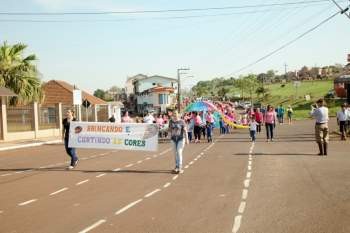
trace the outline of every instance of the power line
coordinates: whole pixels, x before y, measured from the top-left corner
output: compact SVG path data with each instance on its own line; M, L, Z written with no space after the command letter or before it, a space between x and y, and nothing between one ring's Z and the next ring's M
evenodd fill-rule
M349 10L350 5L346 8L344 9L334 0L330 0L341 10L341 14L345 14L350 20L350 14L345 13Z
M271 9L273 8L268 9L251 11L234 12L230 13L212 14L189 15L185 16L172 16L160 17L134 18L112 19L62 19L54 20L56 19L51 20L33 19L0 19L0 22L11 22L18 23L22 22L33 23L71 23L75 22L79 23L100 22L123 22L127 21L150 20L161 20L184 19L198 18L211 17L229 16L236 15L242 15L255 14L274 11L278 10L279 11L283 10L296 9L301 8L301 6L297 6L299 7L287 7L276 9Z
M303 5L317 3L326 2L329 0L309 0L307 1L289 2L281 3L261 4L251 5L233 6L219 7L197 8L174 9L154 10L144 10L122 11L111 11L89 12L0 12L0 15L23 16L27 15L44 16L70 15L99 15L122 14L136 14L155 13L159 13L182 12L205 11L211 11L235 9L254 8L258 8L278 6L295 5Z
M248 68L264 60L278 52L283 49L310 33L336 16L342 12L340 11L338 11L315 26L308 30L303 33L297 37L292 40L288 42L276 49L266 55L251 63L239 69L227 76L230 76Z

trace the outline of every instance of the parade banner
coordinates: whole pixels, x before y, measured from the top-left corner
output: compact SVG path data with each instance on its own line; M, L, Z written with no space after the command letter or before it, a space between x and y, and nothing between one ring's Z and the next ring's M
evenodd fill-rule
M125 123L121 124L98 122L81 122L73 121L70 122L69 147L78 148L112 149L129 150L133 150L156 151L158 146L158 126L155 124L131 123Z

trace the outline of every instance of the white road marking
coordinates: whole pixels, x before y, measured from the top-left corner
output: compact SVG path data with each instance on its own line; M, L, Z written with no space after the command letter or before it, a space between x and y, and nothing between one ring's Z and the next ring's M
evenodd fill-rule
M52 196L64 191L68 190L68 188L66 187L64 188L63 188L50 194L49 196Z
M147 198L155 194L156 193L162 191L159 189L157 189L145 195L144 197Z
M189 165L187 165L184 167L185 169L189 168Z
M245 200L247 199L248 193L248 189L243 189L242 194L242 199Z
M200 155L204 155L203 151Z
M193 159L196 161L199 159L197 158Z
M97 175L96 178L99 178L106 175L106 173L102 173L104 174Z
M249 164L248 167L249 172L252 168Z
M238 213L243 214L246 206L246 202L244 201L243 200L240 204L238 211Z
M6 173L8 174L2 174L1 176L3 177L13 175L10 173Z
M140 160L136 162L139 164L143 162L144 161Z
M2 214L4 212L0 210L0 214Z
M106 220L104 219L102 219L98 221L92 225L79 232L80 233L86 233L97 227L106 222Z
M34 199L24 202L18 204L18 206L23 206L34 202L38 200L37 199Z
M248 164L251 165L252 165L252 161L248 161Z
M240 227L241 223L242 216L240 215L239 215L235 217L234 221L233 230L232 228L232 233L237 233Z
M117 168L112 171L116 172L122 170L120 169L122 168Z
M135 164L129 164L124 167L128 168L131 167Z
M89 158L81 158L81 160L87 160Z
M188 164L192 165L194 162L192 161Z
M176 175L171 179L176 180L178 177L178 175Z
M148 157L146 158L144 159L146 160L150 160L152 158Z
M154 158L157 158L158 155L153 155Z
M245 189L246 187L247 189L250 185L250 179L246 179L244 182Z
M162 187L166 188L170 186L172 184L169 182L167 183Z
M76 185L80 185L85 183L89 181L89 179L87 179L83 181L77 183Z
M131 203L128 205L124 207L116 212L115 211L115 215L118 215L122 213L130 208L134 206L143 200L144 199L140 199L136 201Z
M246 177L249 178L251 178L251 172L247 172L247 173Z

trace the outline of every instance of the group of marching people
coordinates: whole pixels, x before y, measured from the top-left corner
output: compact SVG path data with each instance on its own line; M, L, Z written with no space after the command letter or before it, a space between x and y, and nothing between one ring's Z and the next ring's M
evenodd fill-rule
M215 121L212 113L210 112L191 112L184 115L184 119L187 125L187 130L189 141L189 142L200 143L202 138L203 139L207 139L208 143L213 141L213 135L214 123Z

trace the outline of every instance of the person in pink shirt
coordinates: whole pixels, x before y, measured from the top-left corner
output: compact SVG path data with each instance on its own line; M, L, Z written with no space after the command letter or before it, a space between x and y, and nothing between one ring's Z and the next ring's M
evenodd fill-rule
M260 108L256 108L255 111L255 115L254 113L255 120L257 123L257 131L255 132L260 133L261 133L261 125L263 121L263 114L260 110Z
M266 112L264 116L264 121L266 129L267 141L268 143L270 139L271 143L272 142L274 137L273 131L275 126L276 120L276 113L271 105L268 105L267 108Z
M162 119L161 115L157 115L159 116L156 118L156 124L161 128L163 126L164 122L163 117Z
M122 118L122 123L132 123L132 120L128 114L128 112L126 111L124 116Z
M199 143L201 138L201 128L202 122L201 118L197 112L196 111L193 117L194 121L194 131L195 143Z

